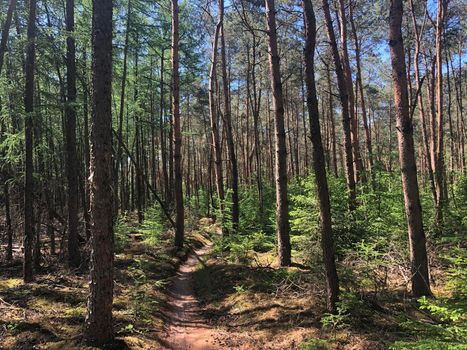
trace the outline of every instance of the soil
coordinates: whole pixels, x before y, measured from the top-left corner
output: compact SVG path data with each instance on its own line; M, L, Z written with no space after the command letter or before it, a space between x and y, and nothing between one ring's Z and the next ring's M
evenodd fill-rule
M169 306L169 323L166 328L168 345L170 349L185 350L212 350L223 349L221 342L222 334L209 326L207 321L204 317L195 294L193 275L202 257L212 248L208 245L191 253L185 263L180 266L179 270L173 280L169 293L170 297Z

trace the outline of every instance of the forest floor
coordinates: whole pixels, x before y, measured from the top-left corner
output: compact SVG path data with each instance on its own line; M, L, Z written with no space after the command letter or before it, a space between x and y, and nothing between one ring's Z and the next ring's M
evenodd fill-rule
M344 313L328 320L326 328L323 323L325 293L323 272L298 268L278 269L272 252L251 252L250 263L230 261L227 253L219 250L213 242L219 238L218 227L209 219L202 219L187 237L188 247L183 253L175 253L172 248L172 235L168 233L161 234L157 244L148 244L136 228L127 234L129 240L115 259L114 320L117 341L111 349L171 349L175 350L260 349L323 349L372 350L385 349L393 342L410 336L400 325L400 315L406 315L415 319L426 318L403 293L391 292L382 300L367 299L357 314ZM84 321L88 288L87 274L79 271L71 273L59 264L56 257L47 257L46 266L37 276L34 283L26 285L22 283L20 259L0 266L0 349L80 349L92 349L81 344L81 332Z

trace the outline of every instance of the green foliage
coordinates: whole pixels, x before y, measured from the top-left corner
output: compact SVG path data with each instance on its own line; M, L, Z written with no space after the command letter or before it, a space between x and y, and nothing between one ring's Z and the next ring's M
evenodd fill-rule
M300 344L299 350L329 350L330 348L329 344L326 340L318 339L312 339Z
M406 228L402 192L400 181L393 176L385 173L375 173L375 189L362 188L357 199L359 204L356 210L351 214L348 209L348 193L345 178L336 178L330 175L328 179L331 199L331 209L334 239L338 255L343 256L355 249L357 242L363 242L363 244L378 244L382 237L387 241L391 242L393 248L398 248L402 251L406 251ZM316 194L316 189L313 175L311 175L290 188L292 243L297 250L301 252L306 261L312 264L321 261L319 210Z
M144 221L139 230L142 233L144 242L149 245L156 246L161 242L161 235L165 228L164 223L166 222L162 212L159 205L155 203L155 205L146 209Z
M430 299L423 297L418 300L420 309L425 310L432 315L433 320L438 320L431 322L420 320L405 319L401 321L401 326L414 336L415 340L397 342L390 348L395 350L412 349L467 349L467 294L466 290L467 282L466 278L467 274L467 252L457 247L453 247L443 258L449 263L446 286L452 295L448 297L442 297L435 299Z
M143 332L142 332L136 328L134 324L130 323L120 329L117 333L120 334L143 334Z
M274 236L268 235L261 231L257 232L253 232L250 234L232 234L216 237L212 237L216 243L212 253L219 255L226 256L229 261L236 263L249 263L252 257L250 253L253 251L258 252L267 252L275 249L275 245Z
M191 196L192 197L187 198L186 205L187 206L192 209L192 215L195 217L206 217L210 215L210 203L209 192L204 189L200 189Z
M254 185L250 186L241 186L239 190L240 206L241 209L240 214L240 231L244 233L251 232L256 232L263 231L268 234L273 234L275 231L275 196L274 188L266 184L263 184L263 194L262 198L263 212L261 212L261 203L259 198L257 186Z
M352 248L346 251L344 261L346 262L345 269L342 274L343 280L349 285L362 292L368 289L373 289L374 293L384 290L387 286L389 262L389 253L398 250L389 244L382 238L377 238L372 242L366 242L363 240L354 244Z
M334 332L338 330L346 328L350 326L350 320L352 312L359 313L364 310L364 305L362 301L355 295L351 293L342 293L339 300L336 304L336 313L325 313L321 319L321 324L322 322L324 328L328 328Z
M123 251L125 247L129 244L130 240L129 234L132 229L128 222L128 218L124 216L119 216L114 227L114 237L115 251L118 253Z

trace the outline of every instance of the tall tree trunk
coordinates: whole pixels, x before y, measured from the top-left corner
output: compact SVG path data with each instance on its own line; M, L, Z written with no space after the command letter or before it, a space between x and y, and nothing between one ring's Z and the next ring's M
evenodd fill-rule
M399 145L399 156L408 229L412 279L412 291L415 296L431 295L426 247L426 240L423 225L422 214L417 177L413 136L413 127L409 108L404 48L401 28L403 13L403 0L391 0L389 41L394 91L394 100L396 109L398 141Z
M174 173L174 185L176 212L175 245L179 249L183 247L184 233L184 219L183 192L182 183L183 183L181 146L182 145L180 113L179 58L179 15L178 0L171 0L172 22L172 105L173 127L173 136L174 146L173 151Z
M226 50L224 24L224 0L219 0L219 21L221 24L220 30L221 50L221 57L224 103L224 118L226 127L227 145L231 169L232 202L232 216L233 230L236 231L238 230L240 210L239 204L238 183L238 168L232 127L231 104L230 100L229 83L227 73Z
M10 0L8 5L7 14L6 16L4 25L2 29L2 33L0 43L0 75L2 70L4 59L4 55L6 51L9 35L10 26L11 26L13 12L15 11L17 0Z
M87 75L83 82L83 116L84 124L83 122L84 144L83 151L84 153L85 175L84 179L85 197L83 200L84 205L83 206L86 239L89 240L91 235L89 208L90 206L90 183L89 179L90 165L90 158L89 135L88 94L87 87L89 82L88 81ZM83 57L84 62L87 69L87 56L85 51Z
M287 162L286 135L284 125L284 104L282 90L282 84L280 72L280 61L277 42L275 0L265 0L267 25L269 44L269 56L270 78L271 88L273 96L273 103L275 130L275 154L276 152L275 165L276 197L276 227L278 243L278 254L280 266L289 266L291 263L291 249L289 233L289 221L287 183Z
M11 213L9 184L8 180L5 180L4 185L5 210L5 217L6 221L5 221L7 237L7 241L6 260L11 261L13 257L13 233L11 221Z
M221 148L219 133L219 124L216 99L216 83L217 79L216 68L217 62L218 40L220 33L221 22L218 22L215 31L212 47L212 59L209 77L209 105L210 117L212 140L214 155L216 187L217 191L222 218L224 221L224 205L225 199L223 179L222 159Z
M79 204L78 191L78 162L76 150L76 111L75 107L76 99L76 52L74 34L74 0L66 0L66 29L68 34L67 41L67 52L66 56L67 74L67 99L65 107L66 133L67 176L68 186L68 267L75 268L80 266L80 256L78 234L78 208Z
M121 87L120 96L120 102L118 120L118 141L117 152L115 161L114 180L114 215L116 216L120 207L118 193L118 184L119 170L122 159L122 154L123 128L123 121L125 106L125 99L126 83L128 67L128 57L129 41L131 26L131 22L132 0L128 0L126 30L125 35L125 39L123 51L123 67Z
M353 89L352 76L347 45L347 28L345 8L344 0L339 0L339 11L340 23L341 43L342 47L341 52L342 55L341 60L345 82L346 90L348 98L348 109L350 120L350 126L352 150L355 182L358 183L360 180L363 167L359 148L358 125L355 110L355 97Z
M327 180L325 158L322 144L316 88L314 66L314 54L316 42L316 20L311 0L302 0L302 4L304 11L305 33L305 48L304 53L305 75L305 79L307 87L307 104L310 123L311 140L313 145L313 166L315 174L315 180L317 188L320 211L321 231L321 241L326 272L327 288L327 306L330 311L334 311L339 293L339 283L336 269L333 237L332 232L331 212L329 192Z
M355 209L356 203L356 187L354 174L352 148L351 131L349 109L349 99L346 81L341 60L339 54L335 35L330 12L328 0L322 0L324 14L327 30L328 38L330 42L331 50L336 72L339 94L342 110L342 120L344 137L345 164L347 185L349 192L349 208L351 211Z
M365 130L366 145L368 154L369 171L372 173L373 163L373 152L372 148L371 135L368 123L364 92L363 83L362 73L361 68L361 55L360 44L355 23L353 15L353 8L355 5L351 2L349 5L349 18L351 25L353 35L354 39L355 51L357 74L356 76L358 88L358 93L360 94L363 125Z
M112 88L112 0L93 0L92 35L93 58L92 69L92 82L93 86L92 101L91 164L90 170L91 186L91 218L92 222L91 233L91 272L90 293L88 298L87 313L85 324L85 338L87 342L99 345L110 343L113 339L112 305L113 299L113 265L114 261L113 244L113 201L112 124L111 94Z
M27 283L33 281L33 261L32 246L34 238L34 218L33 197L34 193L33 164L33 125L34 103L35 44L36 32L36 0L29 0L29 13L27 31L27 35L28 41L27 45L25 69L26 76L25 95L24 100L26 116L25 117L25 174L24 197L24 250L23 273L24 282Z
M163 185L165 196L164 196L166 207L169 207L171 200L171 191L169 185L169 179L167 167L167 157L165 129L165 122L164 117L165 113L164 88L164 73L165 49L162 49L161 55L160 68L160 110L159 114L160 132L161 159L162 165L162 173Z
M327 81L329 92L328 91L329 105L329 118L331 126L331 139L332 161L332 167L334 175L336 178L340 175L338 174L337 153L337 144L335 126L334 112L334 108L331 78L329 66L327 64L326 69L326 73Z
M422 139L426 156L428 174L430 181L430 186L435 204L437 199L432 163L432 159L430 155L430 151L428 135L426 125L424 103L422 91L422 81L420 77L419 59L420 55L421 41L426 19L426 12L425 15L424 22L420 31L418 27L415 15L413 0L409 1L415 36L415 43L414 64L415 82L416 80L417 90L419 91L417 99L420 121L422 132Z
M436 50L436 104L437 138L435 154L436 169L435 176L435 181L437 198L436 211L436 224L439 228L443 222L443 211L447 197L445 174L444 145L444 122L443 99L443 55L442 51L443 47L443 41L445 14L447 10L447 0L438 0L437 11L436 34L436 42L435 46Z

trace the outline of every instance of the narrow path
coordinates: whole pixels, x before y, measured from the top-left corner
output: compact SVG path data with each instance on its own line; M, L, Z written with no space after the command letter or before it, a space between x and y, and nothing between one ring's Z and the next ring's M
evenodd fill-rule
M196 270L199 260L197 259L208 252L211 246L205 246L190 255L185 263L181 265L173 281L170 291L170 323L167 328L167 342L172 350L215 350L222 349L219 340L220 334L209 326L203 316L194 291L193 280L193 274Z

